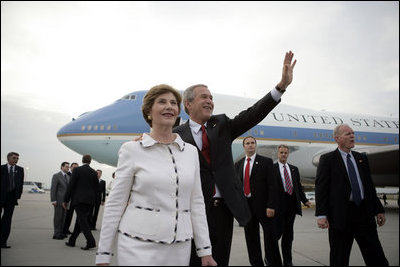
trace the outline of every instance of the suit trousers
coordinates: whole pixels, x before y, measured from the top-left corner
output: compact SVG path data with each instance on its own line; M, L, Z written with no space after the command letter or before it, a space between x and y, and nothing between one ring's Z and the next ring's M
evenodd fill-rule
M263 229L265 258L269 265L278 266L282 266L281 257L280 259L278 240L277 240L274 222L274 219L270 218L262 221L257 218L256 213L254 208L255 206L254 201L251 197L247 198L248 204L252 213L252 217L248 224L244 228L245 235L249 261L252 266L263 266L264 262L262 256L260 238L260 223Z
M63 229L63 233L66 234L69 232L69 228L71 224L73 216L74 210L74 208L70 206L68 210L66 211L66 215L64 224Z
M75 245L76 240L80 233L83 232L87 242L87 246L89 247L93 247L97 244L91 232L90 222L89 222L91 215L90 211L92 210L92 206L87 204L78 204L74 206L75 212L76 210L77 218L75 224L74 230L69 239L69 244L74 245Z
M212 247L212 256L219 266L228 266L229 262L231 247L233 232L233 216L231 212L225 203L223 198L214 198L210 209L207 215L207 219L208 223L210 239ZM190 261L190 266L201 266L201 261L199 257L197 257L196 250L195 246L192 240L192 249Z
M281 242L281 247L283 262L284 265L288 265L292 264L292 245L294 238L294 223L296 215L296 198L294 194L290 195L285 192L284 203L284 208L282 214L278 215L280 216L279 220L280 228L281 233L278 235L282 237Z
M11 229L11 223L14 210L16 203L16 194L14 189L13 191L9 192L1 192L1 194L5 194L2 197L1 209L1 213L3 214L1 218L1 245L6 245Z
M57 203L57 204L58 205L54 206L54 216L53 220L54 230L54 236L61 236L63 233L63 227L65 222L66 210L63 208L61 203Z
M388 262L384 254L383 249L379 240L374 217L369 215L365 206L365 200L358 208L354 203L349 201L348 204L346 218L347 218L346 225L344 230L335 229L334 227L329 227L330 258L330 266L349 266L349 260L352 246L354 238L358 244L364 260L367 266L388 266Z
M96 202L96 203L93 208L93 211L91 219L91 227L92 229L96 229L97 220L100 207L101 202Z
M233 216L227 205L225 204L224 199L213 199L213 204L211 208L211 218L213 222L210 227L210 238L212 246L212 254L214 259L219 266L228 266L230 256L232 239L233 235Z

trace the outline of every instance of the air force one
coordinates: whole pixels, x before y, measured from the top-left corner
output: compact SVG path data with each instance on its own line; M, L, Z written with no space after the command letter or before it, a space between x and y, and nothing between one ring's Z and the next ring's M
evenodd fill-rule
M264 120L235 140L232 145L233 160L237 161L244 156L242 141L243 137L251 135L257 139L257 153L277 160L276 149L278 144L287 144L290 148L289 163L298 166L303 180L314 181L320 156L325 153L334 150L337 146L333 138L333 128L337 125L345 123L351 126L355 132L356 144L355 151L364 152L368 155L373 180L376 186L399 186L399 119L390 117L377 117L321 111L314 111L309 109L291 106L280 103L272 110ZM80 154L90 154L95 161L113 166L117 165L119 148L124 142L129 141L142 134L151 130L143 118L141 109L143 98L147 90L131 92L109 105L94 111L84 113L61 128L57 134L59 141L72 150ZM214 114L225 113L228 117L232 118L254 104L258 100L241 97L215 94L213 96L215 105ZM182 106L181 111L175 125L183 124L189 119Z

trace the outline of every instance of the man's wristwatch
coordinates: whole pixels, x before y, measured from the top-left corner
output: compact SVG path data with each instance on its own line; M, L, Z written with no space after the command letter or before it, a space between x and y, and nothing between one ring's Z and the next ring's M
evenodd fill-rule
M286 90L287 89L282 89L277 86L275 88L281 93L283 94Z

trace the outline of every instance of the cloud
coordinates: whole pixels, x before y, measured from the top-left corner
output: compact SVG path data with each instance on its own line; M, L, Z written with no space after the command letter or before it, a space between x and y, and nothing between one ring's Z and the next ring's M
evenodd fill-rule
M24 104L28 107L60 112L74 116L107 104L132 91L148 89L158 83L168 83L179 89L184 89L195 83L206 83L213 92L258 98L279 81L283 56L286 51L293 50L298 61L291 92L284 97L287 104L306 105L311 108L358 113L364 113L363 103L368 105L370 114L386 115L398 113L398 101L393 100L387 105L376 104L375 91L381 91L384 98L398 99L399 17L397 2L282 2L113 2L36 2L32 3L2 2L2 96L9 100L25 98ZM354 104L346 102L349 97L358 103Z

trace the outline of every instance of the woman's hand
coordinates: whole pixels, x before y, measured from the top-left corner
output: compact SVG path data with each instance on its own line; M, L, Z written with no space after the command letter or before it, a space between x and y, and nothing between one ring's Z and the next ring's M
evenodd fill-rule
M213 258L212 255L209 255L201 257L202 266L217 266L217 264Z

